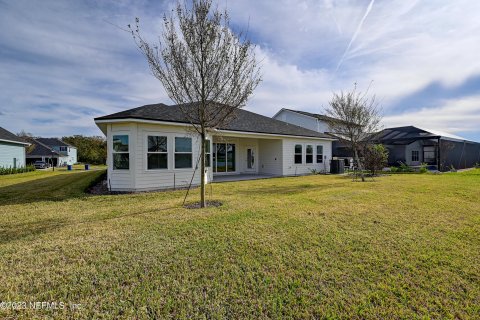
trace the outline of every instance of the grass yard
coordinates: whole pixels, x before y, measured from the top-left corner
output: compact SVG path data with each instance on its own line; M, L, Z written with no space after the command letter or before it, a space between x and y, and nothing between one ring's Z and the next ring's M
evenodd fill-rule
M480 169L461 173L434 175L398 175L379 178L374 182L359 183L340 176L310 176L214 184L211 198L225 202L222 207L190 210L181 207L184 191L104 196L89 196L81 191L103 171L78 172L36 172L0 177L0 301L47 302L67 303L65 308L13 310L6 308L0 309L0 318L150 318L303 318L307 319L328 318L433 318L480 319ZM197 201L198 189L188 199ZM70 303L80 304L75 310Z

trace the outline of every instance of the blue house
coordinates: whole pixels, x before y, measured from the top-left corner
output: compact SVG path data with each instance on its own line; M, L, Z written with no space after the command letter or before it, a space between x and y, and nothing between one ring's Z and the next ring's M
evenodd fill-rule
M21 138L1 127L0 128L0 167L7 168L17 168L24 167L26 162L26 153L25 149L29 144Z

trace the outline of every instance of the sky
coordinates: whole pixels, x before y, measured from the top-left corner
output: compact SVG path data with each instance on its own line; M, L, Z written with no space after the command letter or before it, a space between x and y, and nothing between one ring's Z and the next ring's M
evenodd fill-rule
M270 117L283 107L323 114L334 92L351 90L356 82L359 89L376 96L382 108L384 127L414 125L453 133L480 142L480 0L439 0L431 1L409 0L247 0L237 1L217 0L219 8L229 10L232 30L248 30L249 37L256 46L256 52L262 68L263 80L248 102L247 109ZM139 16L142 31L146 38L155 41L162 31L162 14L170 14L175 3L171 1L113 0L92 1L30 0L0 0L0 126L15 133L24 130L38 136L101 135L92 118L152 103L173 104L157 79L152 76L144 58L138 51L130 34L122 30Z

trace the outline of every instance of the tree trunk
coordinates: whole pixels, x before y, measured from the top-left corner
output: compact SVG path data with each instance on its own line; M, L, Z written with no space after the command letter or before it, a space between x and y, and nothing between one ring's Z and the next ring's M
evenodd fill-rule
M206 186L205 171L205 151L206 135L204 130L203 129L201 136L201 168L200 173L201 171L201 186L200 190L201 194L200 207L204 208L206 205L205 195L206 189L205 184Z
M360 170L360 174L362 182L365 182L364 172L363 171L363 167L360 160L357 149L355 147L354 153L355 159L357 163L358 169Z

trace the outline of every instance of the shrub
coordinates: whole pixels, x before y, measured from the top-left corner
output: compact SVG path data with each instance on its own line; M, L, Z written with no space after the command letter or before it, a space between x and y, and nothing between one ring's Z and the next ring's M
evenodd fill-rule
M400 163L399 171L402 172L412 172L414 171L413 168L412 168L408 165L402 162L398 162Z
M428 172L427 165L426 163L422 163L419 170L420 173L426 173Z
M12 174L23 173L28 172L35 171L35 167L30 165L25 167L15 168L10 167L8 168L0 167L0 175L7 175Z
M373 145L367 145L364 150L364 157L365 169L369 170L374 176L378 170L379 171L381 170L386 166L388 158L388 149L381 144L375 144Z
M401 170L397 167L390 167L390 172L392 173L396 173L400 171Z

